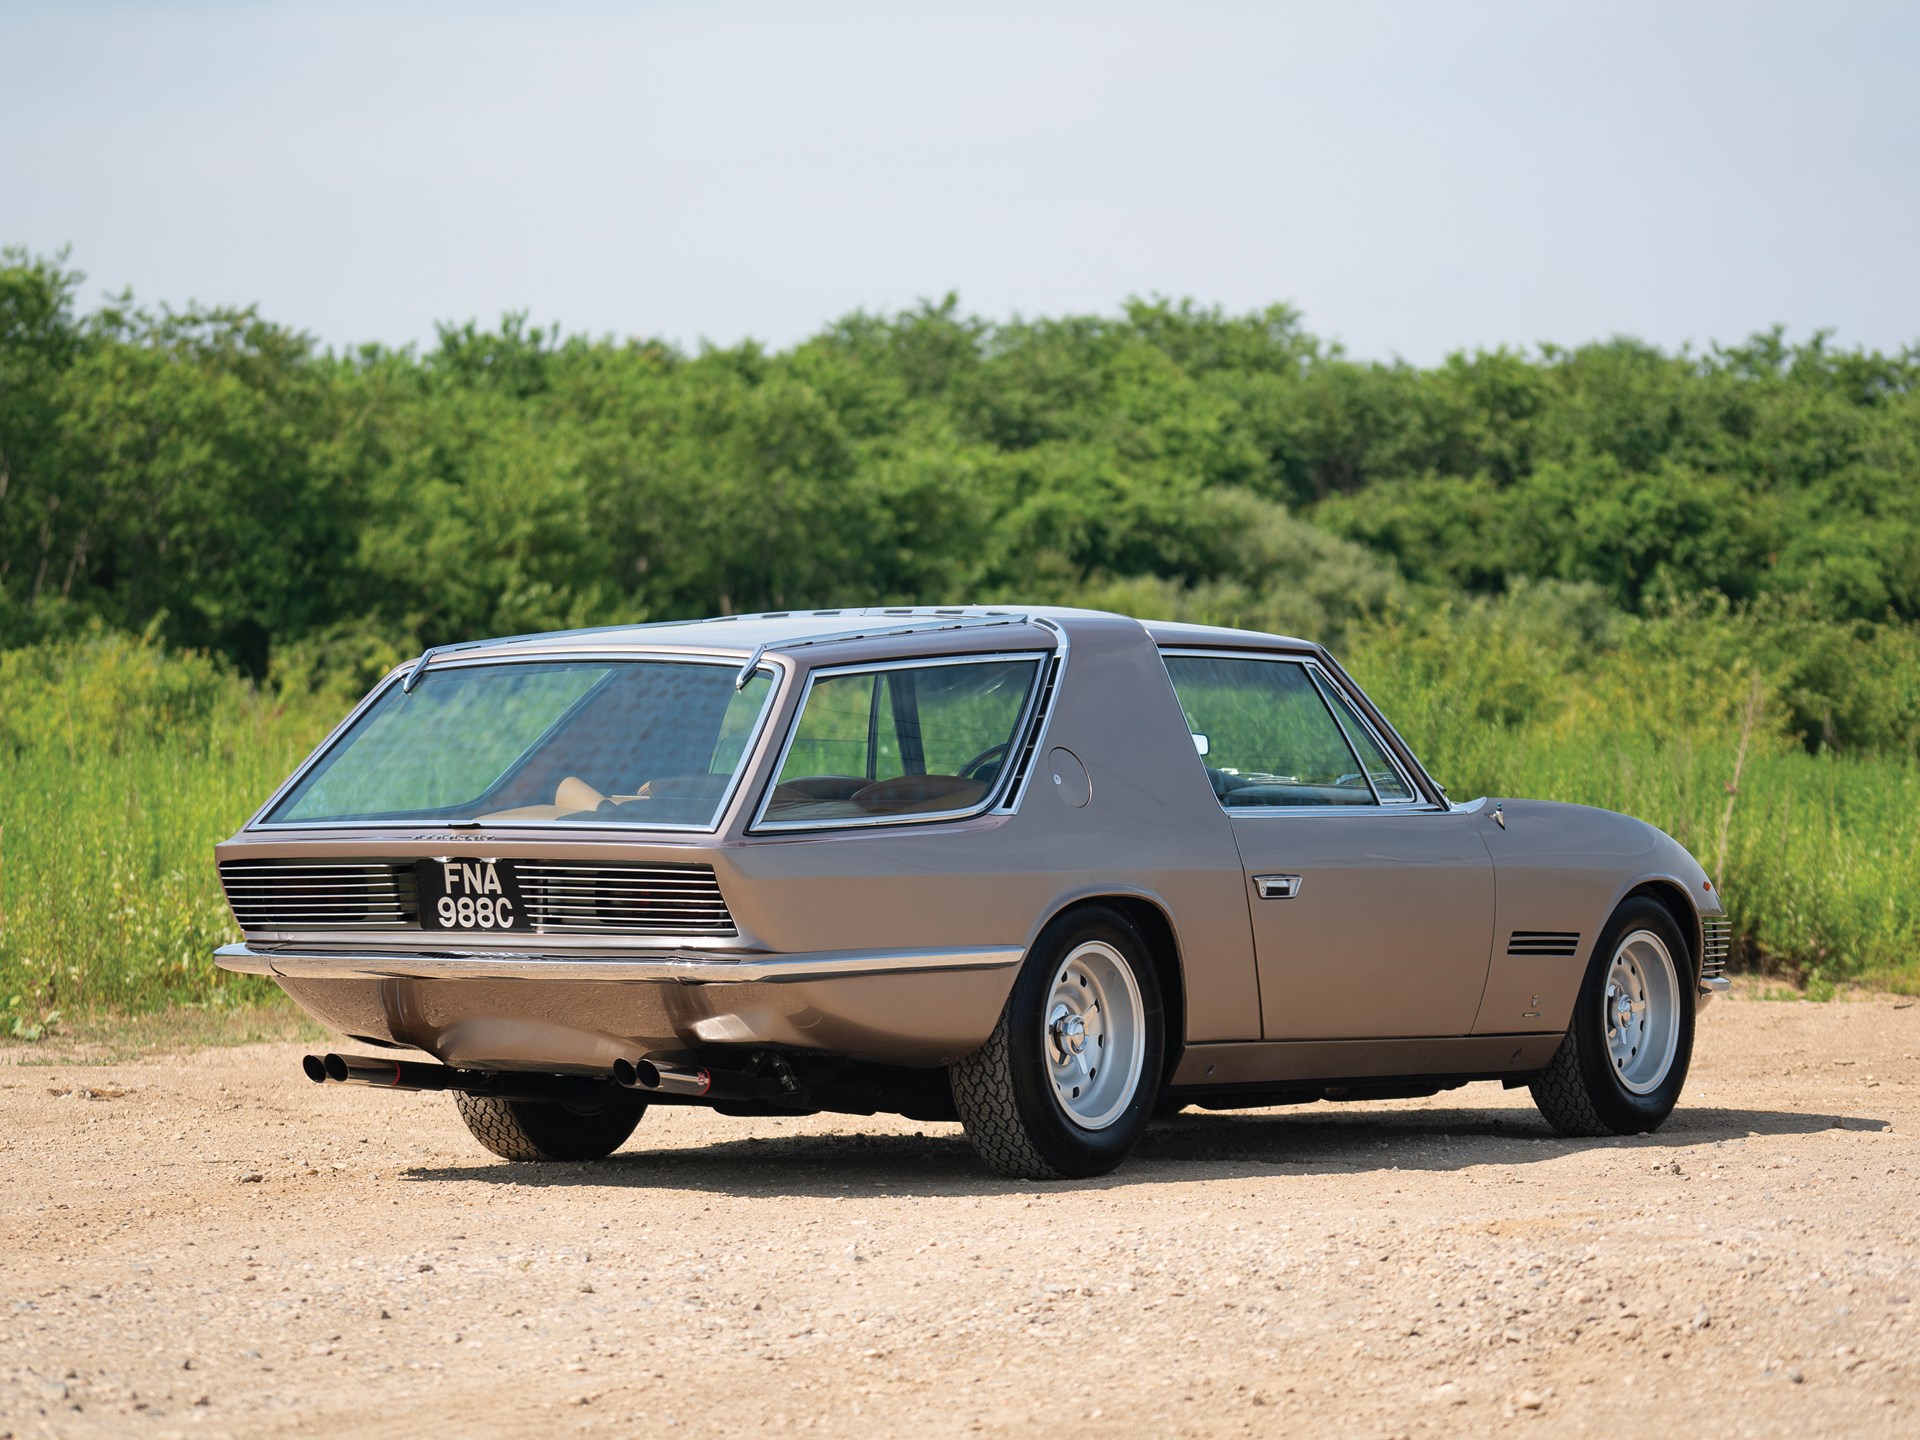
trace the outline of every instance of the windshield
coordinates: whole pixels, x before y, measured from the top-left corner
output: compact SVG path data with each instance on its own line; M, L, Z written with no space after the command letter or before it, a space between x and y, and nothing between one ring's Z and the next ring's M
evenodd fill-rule
M521 824L561 823L713 828L755 734L773 681L761 670L737 691L735 665L658 661L595 661L475 665L426 671L410 694L392 683L266 816L269 824L309 824L344 821Z

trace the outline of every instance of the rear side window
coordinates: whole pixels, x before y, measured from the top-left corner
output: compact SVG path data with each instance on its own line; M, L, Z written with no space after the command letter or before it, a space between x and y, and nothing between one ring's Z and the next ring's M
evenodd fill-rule
M1168 672L1217 796L1228 809L1274 807L1375 805L1374 792L1346 737L1303 664L1284 660L1173 655L1166 658Z
M1029 706L1039 668L1039 658L994 658L982 661L921 664L821 675L812 679L760 823L773 826L871 822L895 818L962 814L983 807L995 792L1012 756L1020 723Z

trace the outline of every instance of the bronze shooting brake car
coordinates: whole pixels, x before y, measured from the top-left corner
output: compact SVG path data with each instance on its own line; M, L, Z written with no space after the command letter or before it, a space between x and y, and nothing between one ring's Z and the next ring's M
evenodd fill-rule
M216 858L245 941L219 950L223 967L271 976L317 1019L377 1054L309 1056L313 1080L450 1091L481 1144L513 1160L598 1159L624 1143L649 1103L700 1103L730 1114L876 1113L959 1120L989 1166L1021 1178L1092 1176L1120 1164L1155 1111L1429 1094L1478 1079L1523 1084L1562 1133L1649 1131L1671 1112L1687 1075L1697 1006L1724 982L1727 925L1709 878L1679 844L1642 821L1581 806L1493 798L1453 804L1369 700L1320 645L1277 636L1068 609L830 610L536 635L435 648L385 679Z

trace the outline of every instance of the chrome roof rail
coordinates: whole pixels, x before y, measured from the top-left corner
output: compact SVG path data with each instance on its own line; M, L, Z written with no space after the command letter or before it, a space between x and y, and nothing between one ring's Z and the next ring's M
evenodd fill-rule
M766 642L757 647L736 680L736 689L743 689L760 659L769 650L777 651L863 639L1033 622L1026 612L1007 611L967 614L956 607L898 607L878 611L844 610L796 610L707 617L693 620L670 620L610 625L486 638L430 647L412 664L402 682L403 693L411 693L427 667L440 656L479 648L650 629L756 620L874 614L879 618L890 614L912 617L895 624L871 626L849 631Z
M815 636L798 636L789 640L771 641L759 648L763 652L769 649L780 651L866 639L936 633L1032 623L1026 613L1005 612L993 615L926 617L899 624L864 627L860 629Z
M402 693L411 693L426 667L440 655L480 648L541 640L568 639L583 636L670 627L695 623L712 623L711 620L693 621L668 620L576 628L567 630L536 632L478 639L430 647L415 661L402 682ZM730 619L735 617L712 617L716 619Z
M734 687L737 692L743 690L751 678L767 648L767 644L761 644L755 648L736 676Z
M443 647L428 647L409 669L401 683L402 694L411 694L426 668Z
M1024 612L1004 612L982 615L947 614L928 614L899 624L871 626L849 631L765 642L756 648L736 677L735 689L743 689L764 654L769 651L784 652L795 649L867 639L926 634L1033 623L1032 618ZM1046 628L1059 632L1057 627L1047 624Z

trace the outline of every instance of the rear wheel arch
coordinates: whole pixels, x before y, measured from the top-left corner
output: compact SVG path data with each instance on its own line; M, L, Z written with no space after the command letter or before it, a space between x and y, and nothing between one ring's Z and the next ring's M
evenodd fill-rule
M1146 946L1159 986L1164 1022L1164 1061L1161 1083L1171 1080L1184 1050L1187 1007L1183 965L1176 930L1170 916L1160 903L1139 894L1107 893L1079 896L1048 915L1035 934L1042 934L1065 918L1085 909L1106 909L1116 911L1133 926Z

